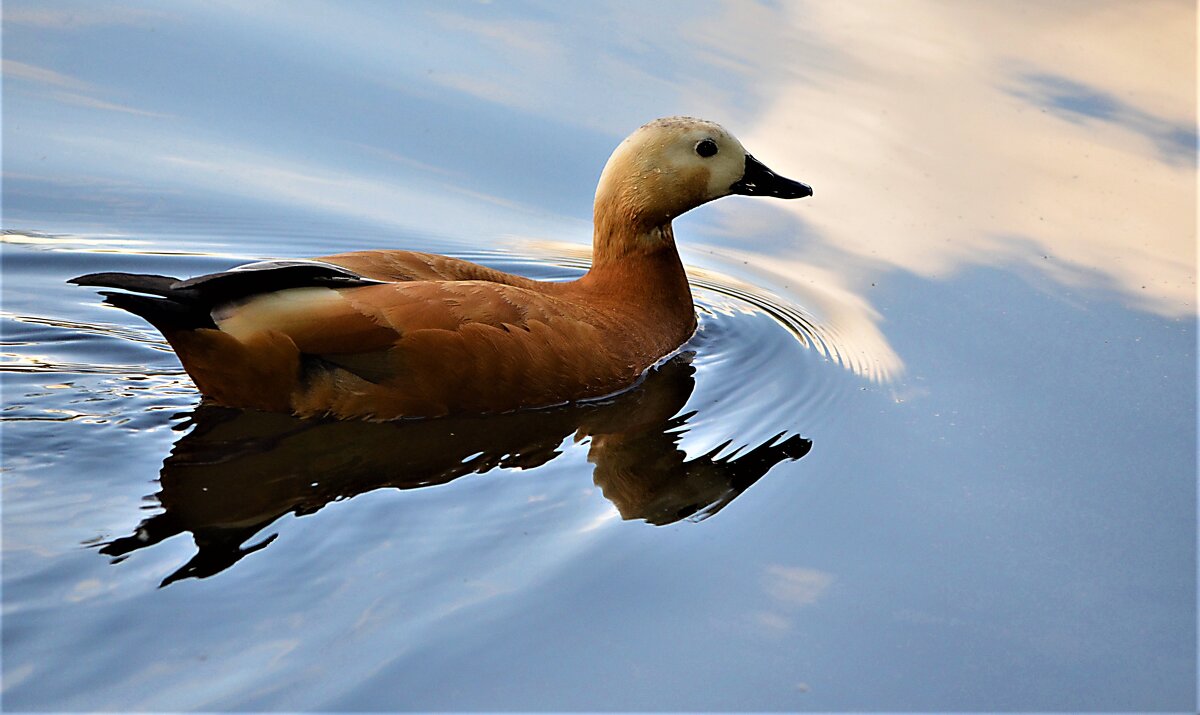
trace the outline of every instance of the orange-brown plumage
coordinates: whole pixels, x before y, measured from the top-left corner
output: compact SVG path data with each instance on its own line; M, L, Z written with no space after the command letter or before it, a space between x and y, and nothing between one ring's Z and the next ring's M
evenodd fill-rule
M76 279L80 284L116 287L160 297L107 294L110 302L145 317L163 332L201 392L219 404L309 415L380 419L460 413L492 413L599 397L631 386L647 368L679 347L696 328L688 281L675 246L670 220L692 207L730 193L767 194L789 198L812 194L807 187L770 174L719 126L697 120L670 119L647 124L618 147L602 175L596 198L593 267L574 282L539 282L450 257L407 251L361 251L278 265L266 264L181 282L162 277L97 274Z

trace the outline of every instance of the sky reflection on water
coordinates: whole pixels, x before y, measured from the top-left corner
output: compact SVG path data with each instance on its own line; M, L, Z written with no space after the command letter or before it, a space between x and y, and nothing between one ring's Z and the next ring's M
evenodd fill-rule
M6 706L33 709L420 709L1195 709L1196 552L1196 8L1190 3L609 3L9 2L3 5L4 283L4 691ZM201 274L247 259L384 247L445 251L556 278L572 275L590 239L591 194L606 156L627 132L655 116L689 113L723 122L769 167L814 186L811 202L726 199L677 220L676 233L709 321L679 448L694 459L734 435L753 447L782 429L813 441L810 455L781 463L712 520L655 528L631 524L582 475L593 474L586 445L561 444L562 455L538 469L412 491L376 490L270 526L279 539L214 577L154 589L196 550L171 538L111 566L94 544L128 535L177 435L170 416L196 401L174 360L147 328L61 282L91 269Z
M794 22L829 41L829 52L818 76L786 84L746 141L782 150L823 181L828 208L810 218L823 242L855 255L869 272L899 268L939 279L970 264L1027 264L1054 280L1094 291L1117 291L1132 305L1167 316L1195 315L1195 9L1183 3L1122 4L982 6L914 2L872 7L831 4L795 7ZM814 112L812 108L836 104L851 108L849 113Z

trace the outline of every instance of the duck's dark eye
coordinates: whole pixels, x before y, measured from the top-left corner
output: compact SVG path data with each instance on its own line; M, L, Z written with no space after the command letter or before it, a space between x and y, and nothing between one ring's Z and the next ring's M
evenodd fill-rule
M703 158L707 158L717 154L718 150L716 142L709 138L707 138L698 142L695 148L696 153Z

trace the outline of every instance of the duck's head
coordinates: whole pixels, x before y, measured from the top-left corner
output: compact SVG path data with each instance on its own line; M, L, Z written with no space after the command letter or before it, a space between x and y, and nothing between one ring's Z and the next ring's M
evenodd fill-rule
M654 230L670 223L673 218L704 203L732 194L772 196L787 199L812 196L810 186L777 175L749 154L738 140L717 123L686 117L672 117L655 120L639 128L617 147L603 170L597 190L595 213L597 231L611 231L624 225L638 233Z

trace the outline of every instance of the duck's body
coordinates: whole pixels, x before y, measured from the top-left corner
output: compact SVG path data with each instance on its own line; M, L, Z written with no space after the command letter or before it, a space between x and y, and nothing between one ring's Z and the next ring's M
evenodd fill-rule
M586 275L572 282L540 282L449 257L405 251L368 251L333 255L307 261L270 262L185 281L156 276L95 274L74 279L79 284L113 287L154 296L106 293L109 302L146 318L163 333L202 393L219 404L315 416L385 419L407 416L502 412L603 396L631 386L646 369L679 347L693 333L696 323L689 285L674 242L670 220L693 206L733 192L794 197L812 194L807 187L772 175L719 126L696 120L674 119L647 124L622 144L606 166L596 198L593 266Z
M314 286L284 289L233 301L213 311L217 329L173 330L160 326L201 392L222 404L314 415L379 418L498 412L602 396L631 385L646 368L684 342L696 326L686 280L675 252L665 251L612 272L594 272L569 283L540 282L445 257L399 251L367 251L317 259L381 283L343 287ZM664 272L675 279L634 295L620 286L662 281Z

